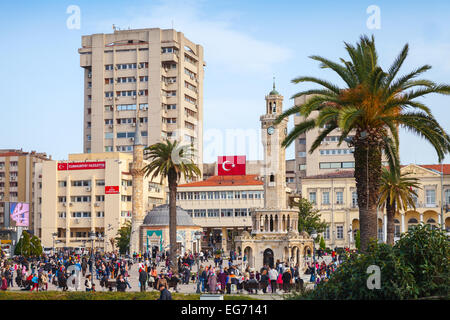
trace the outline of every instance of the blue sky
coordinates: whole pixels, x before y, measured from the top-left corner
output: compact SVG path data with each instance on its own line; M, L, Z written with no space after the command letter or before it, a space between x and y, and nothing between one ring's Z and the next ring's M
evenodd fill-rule
M82 35L112 32L112 24L125 29L150 27L171 28L172 24L191 40L204 46L206 62L204 92L204 130L251 129L259 130L259 117L264 111L264 96L271 90L273 74L276 76L277 89L285 98L285 108L292 105L291 95L311 85L294 85L289 81L298 75L313 75L340 83L331 72L320 69L308 56L318 54L334 60L345 56L343 41L355 43L361 34L375 34L382 67L388 67L406 42L410 44L410 55L403 68L404 73L423 64L430 64L434 67L424 77L439 82L450 83L450 3L446 1L261 1L77 1L23 1L0 4L1 58L2 121L0 127L0 148L20 148L45 152L57 159L65 159L69 153L82 153L83 103L83 72L79 65L78 51ZM431 146L413 134L401 132L401 163L437 163L437 157ZM434 96L424 99L445 130L450 131L450 96ZM66 20L70 17L66 10L71 5L78 5L81 11L81 26L79 30L66 28ZM381 15L381 29L367 29L366 22L370 15L365 10L371 5L378 5ZM215 162L217 154L205 154L204 162ZM288 159L294 156L293 146L287 152ZM250 160L259 156L248 152Z

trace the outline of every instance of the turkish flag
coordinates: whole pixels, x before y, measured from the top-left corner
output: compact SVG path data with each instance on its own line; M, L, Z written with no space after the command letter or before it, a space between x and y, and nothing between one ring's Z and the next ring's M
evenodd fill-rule
M228 175L245 175L246 173L246 156L219 156L218 159L218 174L219 176Z

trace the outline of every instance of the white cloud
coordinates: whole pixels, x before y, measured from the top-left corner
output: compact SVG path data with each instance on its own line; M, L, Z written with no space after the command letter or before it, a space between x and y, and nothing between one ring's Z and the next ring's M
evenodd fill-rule
M292 51L269 41L258 39L242 30L238 30L233 27L241 15L237 12L221 12L214 16L204 14L201 4L188 2L172 1L164 1L159 4L145 8L134 8L125 13L129 18L111 21L101 21L98 26L103 30L110 29L113 23L122 28L147 28L152 27L171 28L173 22L175 30L183 32L188 39L203 46L207 65L223 71L230 71L238 73L245 72L259 72L266 73L273 70L273 65L285 61L293 56Z

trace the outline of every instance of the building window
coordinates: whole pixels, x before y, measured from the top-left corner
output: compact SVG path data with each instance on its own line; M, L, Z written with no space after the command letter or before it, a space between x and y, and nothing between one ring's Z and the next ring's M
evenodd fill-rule
M102 210L101 212L97 212L96 215L98 218L104 218L104 213Z
M435 190L433 189L427 189L426 192L426 204L429 205L435 205L436 201L435 200Z
M354 191L352 193L352 207L355 208L358 206L357 197L357 193L358 192Z
M328 191L324 192L322 194L322 204L327 205L329 205L330 204L329 193Z
M309 200L312 204L316 204L316 192L310 192L309 195Z
M329 240L330 238L330 228L328 225L325 230L323 235L324 239L325 240Z
M105 186L105 181L103 180L96 180L96 186Z
M336 238L340 240L344 239L344 237L343 226L336 226Z
M298 152L298 157L306 157L306 152L305 151L302 151Z
M306 144L306 138L300 138L298 139L299 143L299 144L304 145Z
M306 170L306 164L300 164L299 167L300 172L301 171Z
M343 204L343 193L342 191L338 191L337 193L336 191L336 204Z

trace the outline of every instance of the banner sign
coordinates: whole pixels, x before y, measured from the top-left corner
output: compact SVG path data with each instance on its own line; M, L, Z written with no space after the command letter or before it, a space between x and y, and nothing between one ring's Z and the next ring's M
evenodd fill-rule
M58 163L58 170L62 171L63 170L77 170L98 169L105 169L105 162L75 162L73 163Z
M20 203L10 203L10 214L11 222L10 220L11 227L29 227L29 203L22 203L18 202ZM14 220L15 224L12 224Z
M119 186L105 186L105 194L119 194L120 192L119 190Z
M246 156L219 156L218 159L218 174L219 176L230 175L245 175L246 173Z

